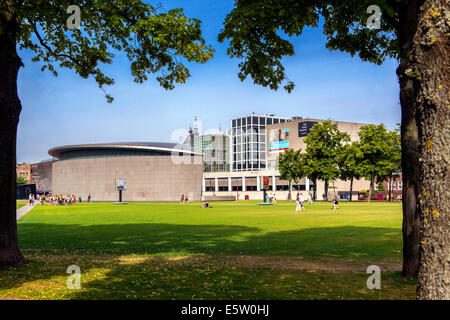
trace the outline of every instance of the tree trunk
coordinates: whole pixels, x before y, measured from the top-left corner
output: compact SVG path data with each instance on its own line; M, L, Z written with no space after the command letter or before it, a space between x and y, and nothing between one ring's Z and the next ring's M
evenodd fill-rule
M400 93L402 108L402 147L404 221L403 225L404 237L404 256L408 255L405 260L403 274L417 272L416 265L418 260L418 278L417 299L450 299L450 218L449 214L450 182L449 154L450 118L449 99L450 85L449 72L450 48L448 35L450 22L448 17L449 7L448 2L437 0L427 0L425 1L409 1L408 10L401 16L400 24L404 26L401 35L401 62L397 72L400 80Z
M402 114L401 124L402 172L403 187L402 191L403 213L403 221L402 225L403 239L403 259L402 276L409 278L413 277L417 277L420 257L419 244L420 225L419 212L417 209L417 199L420 170L418 160L418 150L419 146L418 135L417 117L415 97L415 82L413 78L406 76L406 72L410 67L410 63L412 40L417 28L417 22L418 12L420 4L416 1L409 1L411 2L400 10L398 39L400 47L400 64L397 70L400 87L400 98Z
M314 184L313 195L313 201L316 202L317 200L317 179L310 179L312 180Z
M374 184L374 178L371 178L370 185L368 192L368 201L370 204L371 200L371 197Z
M289 181L289 192L288 197L289 199L287 200L291 201L292 199L292 192L291 194L292 190L292 183L290 179Z
M392 196L391 198L392 194L392 187L393 179L391 176L388 181L388 201L391 202Z
M325 180L324 188L325 190L325 201L328 202L328 180Z
M26 262L18 247L16 212L16 144L17 127L21 110L21 105L17 91L17 78L18 72L21 66L21 61L17 54L16 47L16 38L17 22L13 13L0 12L0 126L0 185L2 189L0 193L0 267L7 267L20 265Z
M350 191L349 200L351 203L352 199L353 185L353 180L355 179L351 178L350 187Z

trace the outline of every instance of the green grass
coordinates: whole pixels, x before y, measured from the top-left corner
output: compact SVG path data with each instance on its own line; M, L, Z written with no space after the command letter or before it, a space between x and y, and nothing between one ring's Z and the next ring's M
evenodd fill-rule
M26 200L16 200L16 210L26 205L29 202Z
M213 203L212 209L201 209L199 203L181 206L175 203L131 203L127 205L116 205L108 203L80 204L73 206L37 206L18 222L20 246L32 263L13 269L0 271L0 296L36 299L65 299L70 298L85 299L134 298L141 299L380 299L414 299L414 284L401 278L397 269L401 262L401 204L371 203L340 204L340 209L332 211L330 203L307 206L307 212L295 213L295 205L284 202L277 206L258 206L252 201ZM364 271L371 263L397 271L382 272L382 290L367 290L366 285L367 275ZM66 276L65 269L72 264L80 265L83 273L83 290L70 291L65 286ZM296 262L319 263L319 267L308 270L292 267ZM243 263L234 259L239 255L249 259L264 258L264 263ZM283 266L290 262L291 268Z

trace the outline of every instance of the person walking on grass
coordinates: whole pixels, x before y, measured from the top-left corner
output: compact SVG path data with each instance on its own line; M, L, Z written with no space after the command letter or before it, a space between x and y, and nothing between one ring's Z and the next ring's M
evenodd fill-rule
M301 211L300 198L300 193L298 192L296 196L296 212L297 212Z
M308 194L308 204L313 204L312 195L310 191Z
M333 199L332 201L333 205L332 209L335 210L339 208L338 205L338 201L335 195L334 194Z
M304 205L304 200L305 200L303 195L304 194L300 193L299 198L300 208L300 212L303 208L303 211L306 211L306 209Z

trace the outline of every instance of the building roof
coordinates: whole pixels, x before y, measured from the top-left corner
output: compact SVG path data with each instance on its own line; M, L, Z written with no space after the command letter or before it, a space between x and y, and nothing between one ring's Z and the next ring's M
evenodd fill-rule
M63 154L75 151L103 150L129 150L152 151L165 152L169 153L176 152L180 152L192 154L197 155L202 155L202 153L198 152L193 149L188 145L179 144L175 143L155 142L118 142L114 143L86 144L72 145L62 146L53 148L48 151L49 155L56 158L60 158Z

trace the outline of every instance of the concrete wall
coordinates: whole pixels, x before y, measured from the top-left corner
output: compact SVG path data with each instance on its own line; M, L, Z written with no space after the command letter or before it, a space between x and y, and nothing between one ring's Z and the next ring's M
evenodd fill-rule
M127 190L123 192L123 201L179 201L182 193L188 194L190 201L199 201L201 197L203 161L198 159L190 164L176 164L172 161L171 156L131 156L129 157L115 157L74 159L57 161L53 163L52 182L52 193L57 194L74 194L78 199L79 195L85 200L90 192L93 201L118 201L118 193L115 189L115 178L127 178Z

